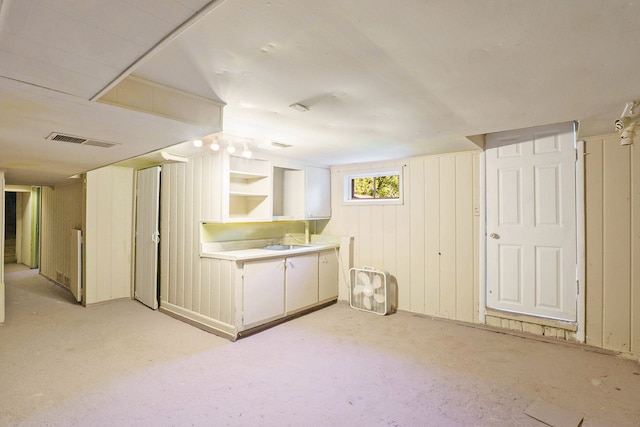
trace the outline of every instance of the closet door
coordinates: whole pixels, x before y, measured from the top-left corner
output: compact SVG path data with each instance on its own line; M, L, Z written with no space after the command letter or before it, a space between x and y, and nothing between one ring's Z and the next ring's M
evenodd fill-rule
M136 299L154 310L158 308L158 261L159 237L159 211L160 189L160 166L150 168L138 171L136 194L137 199L135 253L136 253L134 294Z

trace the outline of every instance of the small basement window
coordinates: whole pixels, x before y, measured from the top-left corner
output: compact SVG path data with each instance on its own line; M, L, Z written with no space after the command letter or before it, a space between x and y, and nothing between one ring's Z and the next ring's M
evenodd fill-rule
M360 174L352 174L345 176L344 195L344 201L349 204L353 203L370 204L402 204L402 182L400 170L389 171Z

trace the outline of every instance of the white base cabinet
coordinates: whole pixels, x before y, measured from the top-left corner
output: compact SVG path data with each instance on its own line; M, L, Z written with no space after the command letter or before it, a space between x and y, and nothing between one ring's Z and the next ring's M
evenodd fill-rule
M338 294L339 270L338 259L336 251L332 250L326 250L328 251L323 251L318 254L318 276L319 280L318 287L318 301L321 303L328 301L337 299Z
M243 269L243 290L242 305L243 311L242 324L246 328L265 323L285 315L285 278L284 274L285 268L283 259L271 259L268 260L245 262Z
M318 270L318 253L310 254L286 258L286 278L285 282L286 296L286 314L291 314L312 306L318 302L318 285L319 281Z

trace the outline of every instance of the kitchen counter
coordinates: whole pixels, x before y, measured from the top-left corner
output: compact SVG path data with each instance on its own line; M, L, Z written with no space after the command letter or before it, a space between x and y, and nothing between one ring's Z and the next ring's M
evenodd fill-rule
M211 258L235 261L243 261L260 259L279 258L302 254L318 252L330 249L339 248L339 244L331 243L313 243L306 245L298 245L292 249L274 250L262 248L251 248L232 250L211 250L212 246L206 244L202 244L200 256L206 258Z

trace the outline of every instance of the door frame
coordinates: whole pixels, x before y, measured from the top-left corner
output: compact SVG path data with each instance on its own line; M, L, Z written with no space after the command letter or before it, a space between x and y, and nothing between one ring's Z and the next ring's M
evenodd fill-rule
M575 146L576 154L575 181L576 201L576 241L577 251L576 255L577 267L576 276L578 283L577 308L577 324L576 339L580 342L585 342L586 334L585 328L586 324L585 309L586 305L585 266L585 195L584 140L576 140ZM480 323L486 323L487 281L487 233L486 200L486 155L484 149L480 156L479 169L480 177L479 181L480 207L479 236L479 281L478 319Z

